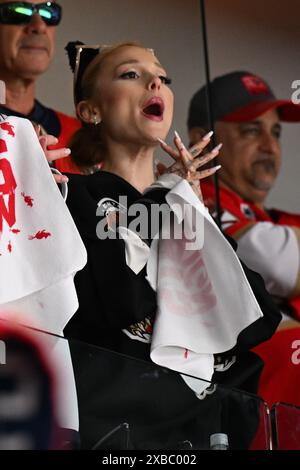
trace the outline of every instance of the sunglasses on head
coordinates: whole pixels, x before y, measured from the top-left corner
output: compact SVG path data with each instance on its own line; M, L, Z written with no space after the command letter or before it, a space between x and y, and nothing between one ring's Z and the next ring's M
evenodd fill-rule
M76 44L75 47L76 54L75 65L73 72L74 72L74 100L76 104L83 99L82 95L81 84L82 78L85 71L88 66L92 61L100 52L104 48L109 46L90 45L80 44Z
M34 14L38 14L48 26L57 26L61 19L62 14L62 10L61 6L56 3L50 2L45 2L36 4L27 2L16 1L14 2L10 2L0 3L0 24L16 25L29 24Z

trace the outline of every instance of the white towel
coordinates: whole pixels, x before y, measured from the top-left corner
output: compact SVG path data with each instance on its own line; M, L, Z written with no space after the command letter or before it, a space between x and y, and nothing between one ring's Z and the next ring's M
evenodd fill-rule
M184 235L178 239L172 237L164 238L170 230L169 221L165 219L159 237L153 240L147 259L147 278L151 286L157 293L158 307L154 324L151 345L151 358L155 363L194 377L210 381L214 371L214 354L225 352L234 347L240 332L263 315L250 286L235 252L220 231L203 204L194 193L187 181L179 179L165 197L174 214L174 233ZM183 380L199 395L211 385L206 382L183 375ZM166 187L168 176L163 177L162 186ZM131 249L131 257L127 259L127 264L134 257ZM192 233L196 233L195 240L191 240ZM128 236L124 243L130 243ZM132 267L136 271L136 261ZM158 181L154 187L160 186ZM144 254L140 259L146 259Z
M85 248L75 225L51 173L50 169L31 123L27 120L15 117L8 117L0 122L0 316L59 335L79 306L73 280L75 273L85 265L87 257ZM64 383L66 401L73 401L73 415L63 419L62 425L76 429L78 422L75 387L73 374L67 374L68 378ZM53 339L53 353L62 366L64 363L69 370L71 365L67 341L61 339L58 344Z
M34 321L42 328L57 334L61 333L63 328L76 310L78 304L74 288L71 281L75 273L86 264L86 252L77 229L54 180L32 125L29 121L15 117L10 117L0 123L0 268L0 305L8 307L13 302L18 307L25 301L26 309L30 300L29 296L33 295L33 305L30 304L31 311L27 315L34 315ZM57 295L62 303L58 313ZM56 297L50 290L55 286ZM49 288L51 296L46 295Z
M236 254L220 231L204 206L195 195L186 181L182 179L167 195L166 200L176 215L173 225L188 227L192 233L194 229L191 215L197 215L197 238L194 243L195 247L191 250L191 242L185 238L155 241L152 245L148 265L148 278L151 285L157 291L158 305L151 346L151 358L155 363L192 376L210 381L214 371L214 354L221 353L229 350L235 345L240 332L263 315L249 284ZM205 382L182 376L188 385L199 395L210 385ZM187 208L194 207L194 214ZM183 234L188 231L182 230Z

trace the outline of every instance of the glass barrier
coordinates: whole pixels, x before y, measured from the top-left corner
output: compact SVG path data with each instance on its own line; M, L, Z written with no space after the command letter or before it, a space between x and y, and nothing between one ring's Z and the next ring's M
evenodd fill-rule
M10 330L0 327L0 334L2 349L2 358L0 369L0 448L56 448L156 450L169 450L210 449L212 434L222 434L214 438L216 447L227 439L229 449L270 449L270 442L268 411L266 405L259 397L211 383L199 399L183 380L180 374L144 361L134 359L90 345L22 328L16 336L14 327ZM80 445L79 439L76 395L73 378L72 363L75 377L79 412Z
M274 448L280 450L300 450L300 407L284 403L277 403L271 408L272 425Z
M198 399L179 374L151 363L135 360L97 348L72 341L70 344L76 381L79 405L82 447L88 449L178 449L210 449L210 436L217 433L227 434L229 449L269 449L269 439L268 418L264 402L257 397L210 383L205 395Z

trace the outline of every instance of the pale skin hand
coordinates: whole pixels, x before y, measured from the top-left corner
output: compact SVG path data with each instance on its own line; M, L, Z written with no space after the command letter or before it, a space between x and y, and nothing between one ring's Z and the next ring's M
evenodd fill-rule
M210 142L210 136L203 139L189 149L185 147L181 139L177 133L175 133L174 143L177 150L167 144L159 139L160 145L164 151L175 160L175 163L168 168L164 165L160 163L157 166L157 171L159 175L166 173L174 173L188 181L196 195L198 196L201 201L203 200L200 185L200 180L212 175L221 167L220 165L201 171L200 172L199 168L215 158L218 154L221 147L221 143L210 152L203 156L199 156L204 149Z
M62 148L53 150L49 150L47 146L55 145L58 143L58 139L52 135L46 134L41 135L41 128L38 124L37 127L34 123L34 127L38 137L41 146L43 150L47 160L50 163L58 159L63 158L67 156L71 153L70 149L66 148ZM64 175L53 174L54 180L55 178L56 183L64 183L68 182L68 177Z

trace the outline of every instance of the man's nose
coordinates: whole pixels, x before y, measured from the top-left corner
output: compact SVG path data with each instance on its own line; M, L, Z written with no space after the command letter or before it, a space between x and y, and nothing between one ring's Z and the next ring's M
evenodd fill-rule
M264 152L270 154L277 154L280 150L280 145L278 140L275 136L268 132L264 132L261 138L260 145L260 149Z
M31 20L28 24L26 29L31 33L34 34L44 34L47 30L47 26L45 22L39 14L33 14Z
M158 90L160 89L161 85L161 80L160 78L156 76L152 76L150 80L149 81L148 86L149 90L153 91Z

